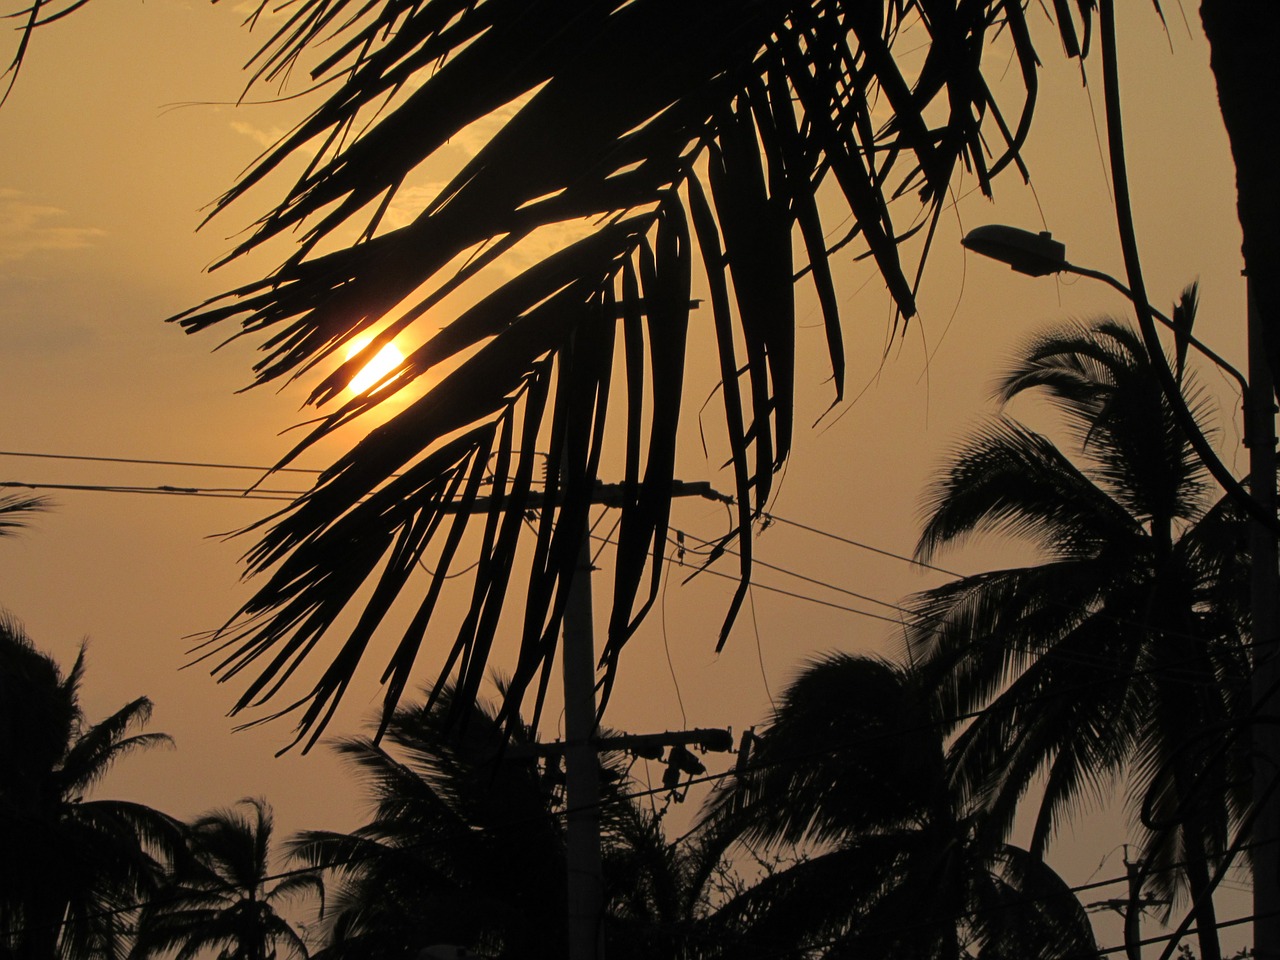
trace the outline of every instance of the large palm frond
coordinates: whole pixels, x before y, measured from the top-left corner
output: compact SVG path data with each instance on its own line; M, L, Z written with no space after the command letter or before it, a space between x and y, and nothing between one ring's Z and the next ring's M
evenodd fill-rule
M224 677L254 671L235 709L259 705L276 695L366 584L374 587L352 630L330 650L320 679L296 700L301 736L317 736L366 654L370 641L430 548L434 573L415 591L417 610L384 661L387 715L408 683L441 589L473 517L482 528L470 610L438 663L441 680L456 669L464 700L479 689L528 509L539 506L510 709L546 674L603 450L609 402L622 390L622 515L604 668L607 692L622 647L656 596L667 532L695 269L707 284L725 408L725 445L734 480L744 583L729 606L721 643L742 599L750 566L750 521L791 447L795 350L793 283L814 283L822 309L836 398L842 395L844 359L832 255L850 243L875 261L903 317L912 316L919 266L902 260L898 244L918 230L925 251L953 176L964 167L986 192L998 171L1017 161L1036 95L1036 52L1020 0L752 0L608 0L382 0L304 0L294 5L255 63L255 79L280 80L324 37L331 49L310 74L329 97L218 202L220 211L299 154L310 156L304 172L231 257L297 230L299 246L276 271L176 318L191 331L230 321L263 340L257 383L330 367L311 394L312 402L337 404L282 462L395 395L409 398L404 410L354 444L300 501L267 522L247 564L266 581L216 639L214 670ZM429 202L396 221L425 165L500 107L511 115ZM411 346L408 359L376 390L340 402L340 393L364 358L398 335ZM1026 94L1008 116L982 74L983 55L997 33L1006 37ZM1075 16L1088 32L1091 3L1052 5L1067 53L1081 54ZM567 234L580 238L525 267L528 242ZM374 336L366 352L335 366L334 353L366 333ZM838 198L844 209L819 216L818 190ZM532 491L535 466L546 457L546 490ZM843 216L851 226L834 239L829 226ZM793 232L807 262L792 262Z
M918 542L917 554L927 561L943 546L982 533L1005 533L1030 540L1050 558L1065 559L1092 556L1109 543L1131 539L1138 531L1131 515L1075 466L1051 441L1007 417L996 417L976 431L975 436L955 453L947 470L931 486L925 501L927 518Z

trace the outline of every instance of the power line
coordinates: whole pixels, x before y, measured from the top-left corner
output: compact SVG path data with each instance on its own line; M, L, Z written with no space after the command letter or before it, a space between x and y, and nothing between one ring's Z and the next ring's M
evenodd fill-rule
M251 488L209 488L168 485L145 486L53 483L37 483L18 481L2 481L0 489L20 489L50 491L63 491L195 497L283 502L293 502L304 493L299 491Z
M8 481L0 483L0 489L15 489L193 497L291 503L305 495L305 491L250 487L209 488L172 485L140 486L92 484L42 483ZM761 560L755 559L755 564L824 588L894 610L915 621L926 619L945 622L943 617L923 615L899 604L883 600ZM58 454L0 451L0 456L24 456L153 465L174 465L241 470L267 470L252 466L189 461L77 456ZM785 524L881 555L957 577L963 575L931 565L837 534L771 514L766 514L767 520ZM755 582L753 588L903 627L902 619L819 598L772 585ZM693 576L703 573L724 579L739 580L738 576L703 566ZM1085 663L1079 655L1049 651L1052 655ZM1188 671L1188 681L1206 685L1196 672ZM1204 638L1179 633L1185 639L1204 642ZM1160 670L1152 669L1149 673L1168 673L1168 665ZM725 546L723 552L737 557L737 552ZM295 472L318 473L300 468L287 468ZM1024 653L1039 655L1036 651L1018 647ZM715 542L696 537L705 546ZM1106 663L1101 657L1095 662ZM1124 622L1110 615L1110 619Z
M940 624L946 622L945 617L927 613L847 589L833 583L799 573L782 566L753 559L754 564L803 581L889 608L905 615L905 619L892 617L754 581L752 587L869 618L884 621L900 628L910 623L929 621ZM1142 670L1125 671L1126 676L1180 676L1183 682L1194 685L1212 687L1217 685L1216 681L1204 679L1201 671L1181 668L1178 664L1189 664L1199 660L1198 655L1189 655L1179 660ZM1040 650L1023 645L1008 644L1009 649L1034 657L1046 657L1087 666L1112 666L1112 661L1100 655L1092 656L1082 652L1053 649ZM702 573L725 579L738 580L737 576L702 565L686 579L686 583ZM685 537L691 537L704 545L715 546L715 542L677 530L675 539L667 538L679 549ZM1142 623L1099 612L1099 616L1111 622L1143 627ZM1205 643L1205 638L1164 629L1164 635ZM706 557L711 552L685 548L689 552ZM735 556L741 555L727 546L721 552ZM1241 652L1252 648L1253 644L1241 644Z
M151 486L9 482L0 482L0 488L60 491L113 493L251 500L271 502L291 502L305 495L305 491L249 487L198 487L168 484ZM176 466L260 472L270 472L268 467L207 461L98 456L28 451L0 451L0 456L158 466ZM962 579L964 575L835 533L774 514L761 514L766 524L776 522L905 563ZM922 616L920 612L758 559L756 564L794 578L904 614L910 621L919 622ZM877 613L767 584L754 583L761 590L902 627L903 619ZM737 576L703 566L696 571L725 579L739 580ZM321 471L287 466L282 471L318 475ZM693 537L705 546L714 546L717 542ZM1202 683L1197 673L1190 673L1191 682ZM725 545L721 550L730 555L740 555ZM925 615L925 619L946 622L942 617ZM1182 635L1187 639L1203 642L1204 638ZM1024 653L1039 655L1036 651L1020 648ZM1077 654L1067 658L1085 663ZM1052 655L1064 657L1060 650Z
M292 503L305 492L301 491L254 488L209 488L168 485L147 486L8 482L0 482L0 489L17 489L195 497ZM756 559L754 564L821 587L897 611L915 622L923 619L945 622L945 618L934 615L925 615L893 602L881 600L820 579L807 576L778 565ZM902 618L881 614L768 584L753 582L753 588L901 627L905 624ZM908 562L914 562L904 557L834 534L801 524L794 524L800 528ZM1089 662L1079 654L1065 654L1060 651L1039 652L1019 646L1021 652L1031 655L1049 655L1087 665L1091 663L1106 664L1106 659L1099 657ZM739 576L703 566L687 579L702 574L737 581ZM1201 685L1211 685L1210 681L1202 680L1198 672L1188 670L1186 680ZM1151 674L1168 674L1172 664L1144 672ZM133 461L122 458L111 458L118 462L142 462L171 464L177 461ZM1203 637L1180 634L1185 639L1205 642ZM592 535L606 544L616 545L616 541ZM737 556L737 552L725 547L724 553ZM696 537L700 542L708 545L715 542ZM231 469L256 469L223 465ZM1111 615L1107 615L1109 619L1124 623ZM779 523L789 521L774 517ZM198 464L204 466L220 466L212 464Z
M83 455L26 451L8 451L0 450L0 456L24 458L155 466L172 466L257 472L263 474L277 472L282 472L318 475L323 471L316 469L285 466L272 467L204 461L192 461L168 459L151 459L120 457Z
M942 573L948 576L958 578L965 575L935 565L882 548L871 545L846 536L840 535L771 513L762 513L761 516L768 522L774 522L790 526L876 554L880 555L920 568Z

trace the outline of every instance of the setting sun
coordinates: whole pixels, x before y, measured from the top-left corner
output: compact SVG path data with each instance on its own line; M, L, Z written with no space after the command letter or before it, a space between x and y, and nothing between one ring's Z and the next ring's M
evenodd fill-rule
M404 360L403 353L392 343L388 343L362 367L349 383L348 388L354 393L363 393L397 367ZM348 347L346 359L350 359L368 347L368 339L354 342Z

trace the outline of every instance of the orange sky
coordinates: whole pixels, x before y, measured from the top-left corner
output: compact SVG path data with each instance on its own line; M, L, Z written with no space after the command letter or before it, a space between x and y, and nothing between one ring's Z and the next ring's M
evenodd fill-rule
M244 83L239 67L256 47L231 6L173 0L162 4L96 3L39 36L0 125L0 301L6 347L0 353L1 450L7 451L265 465L287 449L280 432L300 419L301 388L233 394L248 382L252 351L241 343L214 354L215 337L187 338L161 318L273 266L264 257L208 276L201 269L229 246L228 238L270 204L269 190L197 234L200 211L299 112L298 104L231 108ZM801 297L799 435L773 514L898 553L911 553L918 496L930 470L987 406L987 384L1021 338L1049 319L1125 310L1119 298L1093 281L1032 280L959 254L962 230L995 221L1042 229L1037 207L1074 262L1118 273L1123 269L1087 92L1045 28L1042 103L1029 152L1035 194L1006 175L993 206L959 182L960 207L944 223L921 299L922 315L884 354L891 317L882 286L866 264L845 265L850 395L862 398L810 429L829 403L820 326L806 290ZM19 539L0 542L0 602L24 621L35 642L68 664L81 637L91 638L85 701L93 718L142 693L157 702L153 727L177 737L173 753L129 760L109 786L184 817L248 794L264 794L276 805L281 829L354 826L356 792L324 751L273 759L290 731L278 723L233 736L225 714L235 691L217 687L199 667L181 671L189 634L221 624L246 597L236 558L250 543L209 538L262 517L270 503L67 491L54 493L59 506ZM1200 336L1243 367L1243 297L1231 168L1198 23L1188 29L1173 9L1168 38L1148 4L1126 4L1121 38L1131 172L1148 288L1163 307L1196 275L1202 280ZM755 724L805 656L828 649L893 651L889 623L757 589L722 656L712 650L732 582L705 577L686 587L671 579L665 598L626 654L609 724L634 731ZM758 537L759 559L890 603L930 582L899 562L776 523ZM0 455L0 481L240 488L253 474L33 459ZM696 407L714 386L710 371L694 370L686 389L689 432L679 469L682 478L732 485L697 444ZM1092 822L1056 854L1069 881L1082 882L1124 831ZM691 537L713 537L725 528L720 507L685 502L674 522ZM763 568L758 581L841 605L891 611ZM376 691L370 684L339 715L332 733L356 733ZM1223 417L1227 462L1244 467L1229 405ZM997 560L990 554L943 558L963 571ZM297 490L298 478L281 477L266 485ZM1104 874L1123 872L1113 855Z

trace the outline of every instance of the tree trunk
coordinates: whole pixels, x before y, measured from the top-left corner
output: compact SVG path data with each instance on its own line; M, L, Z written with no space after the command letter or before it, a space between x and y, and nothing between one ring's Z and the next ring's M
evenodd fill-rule
M1235 165L1238 215L1243 231L1243 255L1262 319L1268 362L1277 387L1280 383L1280 330L1280 164L1275 163L1274 140L1280 125L1280 12L1278 0L1203 0L1200 11L1211 52L1210 63L1216 80L1219 102Z
M1211 52L1210 64L1216 80L1219 102L1236 169L1237 207L1243 234L1243 253L1250 286L1251 309L1257 310L1257 325L1272 378L1272 395L1280 388L1280 165L1275 161L1274 140L1280 124L1280 56L1276 55L1280 34L1280 4L1274 0L1203 0L1200 13ZM1263 806L1254 827L1254 950L1259 960L1280 960L1280 800L1270 793L1278 756L1274 728L1269 726L1254 734L1264 739L1255 764L1255 802ZM1254 634L1256 663L1274 662L1275 638ZM1269 674L1255 681L1255 688L1268 681ZM1274 551L1255 551L1274 558Z
M1182 826L1185 867L1189 892L1192 898L1201 960L1222 960L1209 871L1206 855L1204 835L1200 825L1200 815L1195 811Z

